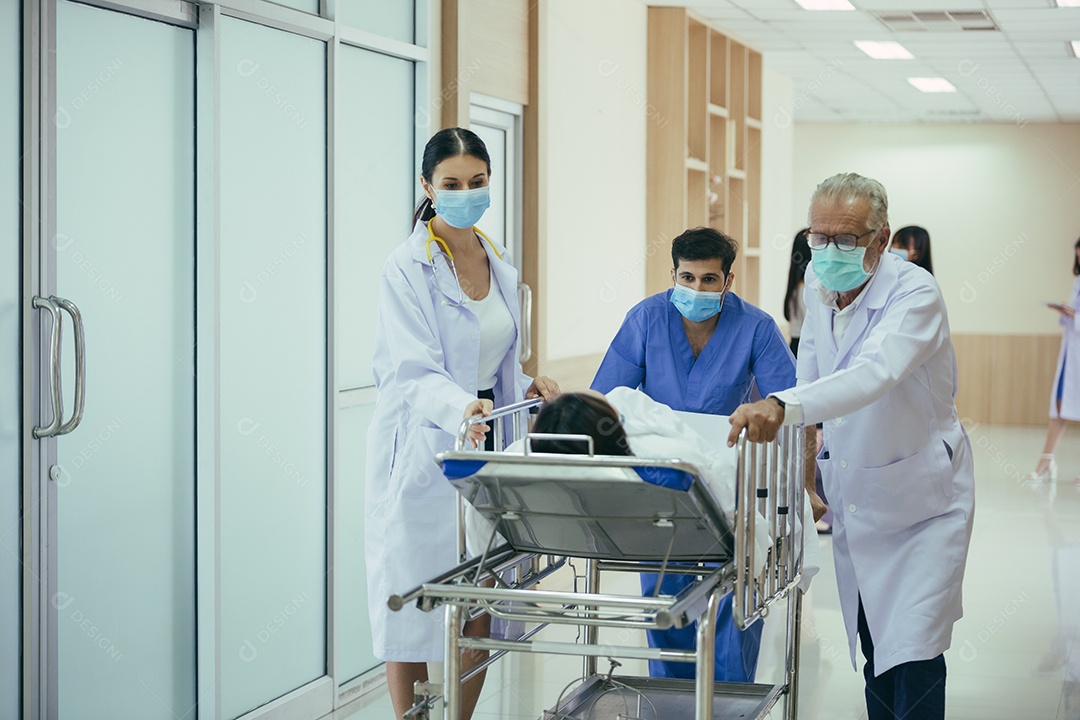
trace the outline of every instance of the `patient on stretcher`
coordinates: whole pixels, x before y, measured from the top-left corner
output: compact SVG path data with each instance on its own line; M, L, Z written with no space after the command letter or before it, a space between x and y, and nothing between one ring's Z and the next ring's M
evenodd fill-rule
M707 438L698 433L679 414L640 391L618 386L605 396L596 392L566 393L542 407L531 430L532 434L563 434L586 435L592 438L594 455L625 456L666 460L679 459L696 467L717 504L726 514L729 522L734 523L735 487L738 459L737 449L726 447L726 418L718 416L703 416L706 428L710 423L717 427L716 437ZM466 522L470 553L479 554L491 538L491 523L466 504ZM588 445L580 440L558 440L533 437L531 453L587 454ZM819 568L816 532L811 531L811 542L807 542L804 554L803 588ZM770 542L766 523L759 513L755 529L756 558L763 563ZM524 453L524 440L511 444L506 453ZM803 504L809 514L809 500Z

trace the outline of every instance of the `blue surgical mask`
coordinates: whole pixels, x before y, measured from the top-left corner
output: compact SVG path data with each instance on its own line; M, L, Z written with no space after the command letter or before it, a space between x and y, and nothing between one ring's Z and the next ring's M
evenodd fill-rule
M704 292L696 291L684 285L676 284L670 297L670 301L686 319L695 322L701 322L709 319L720 313L726 292Z
M909 250L893 248L888 251L898 256L905 261L909 261Z
M848 251L841 251L832 242L821 249L812 248L812 264L817 277L825 288L838 292L846 292L859 286L870 277L870 273L866 272L863 265L866 247L857 247Z
M470 228L477 224L484 213L490 206L490 191L488 186L466 190L436 190L435 210L447 223L456 228Z

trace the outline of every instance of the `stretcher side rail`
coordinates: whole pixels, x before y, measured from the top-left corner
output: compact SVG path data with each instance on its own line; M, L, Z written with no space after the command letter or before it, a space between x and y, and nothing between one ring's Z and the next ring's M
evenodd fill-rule
M709 574L679 596L660 596L653 598L621 595L533 590L523 595L518 588L495 588L473 585L464 573L454 582L424 584L420 590L423 599L416 600L421 610L430 611L441 605L456 605L471 609L483 609L493 616L508 620L543 621L552 624L585 625L655 629L682 628L696 621L714 590L726 595L733 587L734 569L729 565L720 568L702 567Z

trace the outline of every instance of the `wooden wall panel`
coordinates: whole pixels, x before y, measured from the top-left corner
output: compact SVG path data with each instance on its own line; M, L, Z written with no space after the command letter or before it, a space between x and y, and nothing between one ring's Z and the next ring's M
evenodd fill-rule
M653 121L648 124L647 171L647 237L646 294L654 294L670 286L670 242L685 229L686 156L685 129L687 123L685 89L687 81L686 54L687 19L683 8L650 7L648 11L648 101L667 122L663 127Z
M471 74L469 90L525 105L529 103L529 3L525 0L461 0L467 7L467 42L461 59L463 71Z
M956 403L960 417L970 421L999 424L1044 425L1048 416L1049 400L1060 342L1059 335L975 335L955 334L952 338L957 357L959 383Z
M994 336L993 349L993 375L991 382L992 393L990 422L1000 424L1046 424L1048 416L1049 401L1060 338L1056 336L1005 336Z
M532 288L534 311L531 336L532 358L524 364L524 371L532 376L539 374L540 358L546 356L546 346L542 346L540 340L547 337L543 287L546 280L547 255L546 248L546 186L547 156L542 141L545 131L542 110L547 108L547 93L540 68L547 66L546 43L547 37L546 14L538 3L531 3L528 9L527 28L527 101L525 105L523 121L523 196L522 201L523 257L521 261L522 280Z
M958 365L958 384L956 400L958 415L967 424L974 422L987 423L991 415L991 386L993 376L991 367L992 353L992 336L984 335L961 335L953 334L952 339Z

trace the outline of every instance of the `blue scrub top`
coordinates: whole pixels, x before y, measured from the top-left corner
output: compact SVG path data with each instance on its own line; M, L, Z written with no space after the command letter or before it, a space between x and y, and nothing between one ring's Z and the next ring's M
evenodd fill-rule
M796 383L794 356L770 315L728 292L715 330L699 356L695 359L678 310L670 303L671 289L641 301L630 310L610 346L591 386L593 390L605 393L618 386L640 389L653 399L678 411L730 415L740 404L749 401L754 379L761 396L794 387Z

